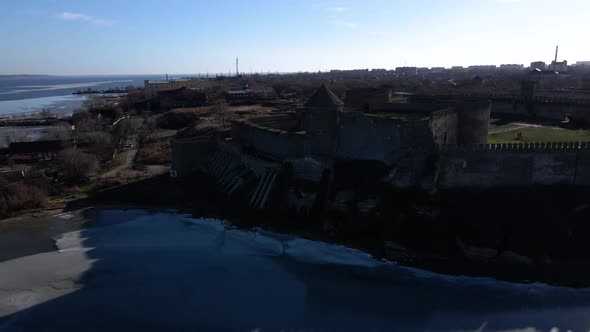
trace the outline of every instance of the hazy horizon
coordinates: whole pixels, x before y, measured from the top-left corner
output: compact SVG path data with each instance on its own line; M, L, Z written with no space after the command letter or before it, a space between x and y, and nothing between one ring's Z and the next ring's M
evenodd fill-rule
M545 0L482 0L477 2L465 0L427 0L411 2L384 0L360 1L356 0L322 1L305 0L287 3L262 0L240 3L176 0L165 3L160 1L125 1L104 0L99 3L68 0L57 2L24 1L3 3L0 25L7 34L3 43L7 52L0 53L0 75L150 75L156 73L179 75L186 73L235 73L235 58L240 57L240 72L293 72L383 68L390 69L403 66L439 67L482 65L519 64L527 66L533 61L553 61L555 45L560 45L559 59L571 62L590 60L590 55L579 35L584 31L590 31L590 22L585 17L590 8L590 3L582 0L565 0L558 3Z

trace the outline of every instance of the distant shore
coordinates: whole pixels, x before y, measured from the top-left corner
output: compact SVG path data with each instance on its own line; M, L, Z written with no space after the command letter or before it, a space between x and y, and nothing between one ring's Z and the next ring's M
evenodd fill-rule
M13 75L0 75L0 78L13 78L30 77L47 77L52 76L54 75L49 75L39 74L41 75L33 74L17 74Z

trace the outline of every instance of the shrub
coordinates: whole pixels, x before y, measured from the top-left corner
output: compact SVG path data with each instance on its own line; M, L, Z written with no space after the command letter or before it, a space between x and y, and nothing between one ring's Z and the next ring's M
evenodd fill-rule
M167 164L171 162L171 153L170 146L161 144L151 143L153 144L147 144L141 147L136 156L135 161L140 164L157 165Z
M57 158L57 162L59 166L59 171L60 175L66 183L71 184L83 183L88 180L89 177L95 174L98 169L98 162L95 156L85 154L77 149L69 149L61 152Z
M94 183L89 189L89 193L91 194L95 194L101 191L109 189L123 185L125 182L122 180L117 178L113 178L111 179L107 179Z
M157 127L165 129L179 129L184 128L197 121L200 119L199 113L193 112L171 111L161 115L157 119Z
M53 126L49 127L47 132L42 135L41 140L68 140L71 136L71 126L68 124L60 124L62 125Z
M156 127L157 127L156 121L152 118L146 118L143 123L138 130L138 140L140 144L143 144L148 142L152 140L153 135L156 131Z
M0 214L4 214L30 208L35 208L44 206L48 199L47 193L39 187L20 183L16 183L0 189Z
M96 147L111 147L113 143L112 144L113 139L112 135L106 132L98 131L94 131L92 132L87 132L79 134L79 140L89 146Z

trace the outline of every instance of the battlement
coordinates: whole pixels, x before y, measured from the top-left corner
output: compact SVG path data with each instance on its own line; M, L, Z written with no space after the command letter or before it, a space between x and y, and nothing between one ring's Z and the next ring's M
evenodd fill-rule
M492 93L488 94L476 93L471 94L469 93L462 93L458 94L448 94L416 95L412 97L417 100L424 99L431 99L446 100L451 99L474 100L490 100L495 101L518 102L529 102L543 104L574 105L590 105L590 98L579 98L548 96L535 96L531 98L524 98L520 95L504 94L498 94Z
M245 120L232 121L232 137L244 147L254 149L259 152L279 159L289 157L299 157L303 155L305 135L305 131L292 132L268 127Z
M575 152L583 150L590 150L590 142L587 141L583 142L533 142L511 143L484 144L474 145L439 145L438 148L441 153L448 152L521 152L525 153L546 152Z
M240 133L240 130L248 129L255 130L268 133L269 134L277 135L300 136L302 137L305 136L305 132L303 131L292 132L284 130L274 128L264 125L267 123L260 124L247 120L237 120L232 122L232 131L237 132L235 133Z

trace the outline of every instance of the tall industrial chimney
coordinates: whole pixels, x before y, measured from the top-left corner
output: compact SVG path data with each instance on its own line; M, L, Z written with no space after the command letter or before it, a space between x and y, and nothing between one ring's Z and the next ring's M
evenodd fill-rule
M553 61L557 62L558 56L558 52L559 46L556 46L555 56L555 60Z
M236 58L236 76L239 76L239 60L240 59Z

